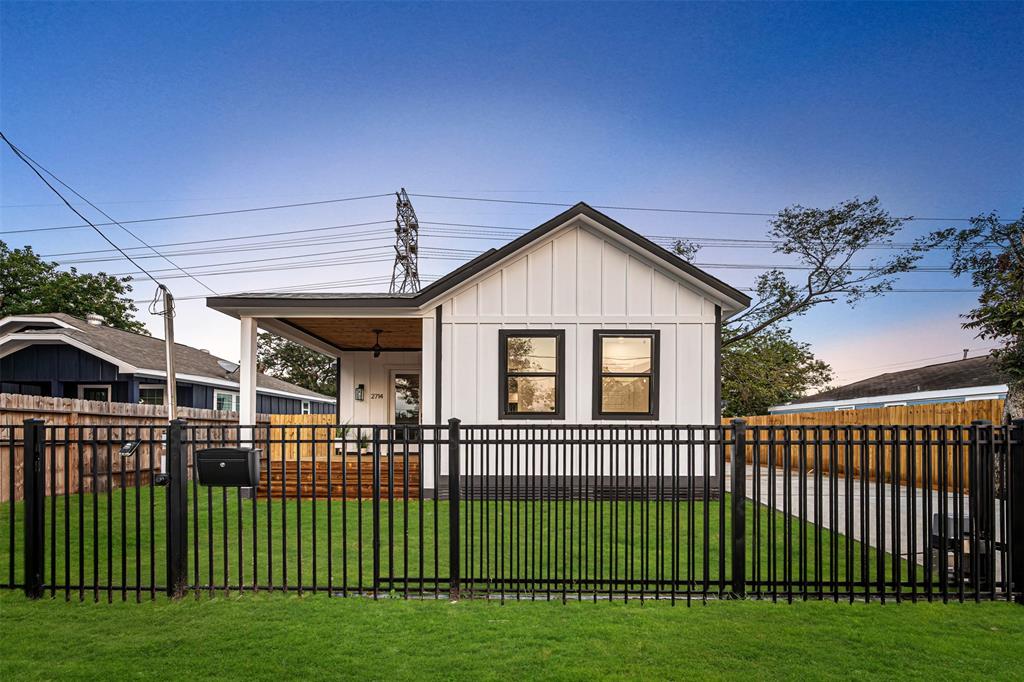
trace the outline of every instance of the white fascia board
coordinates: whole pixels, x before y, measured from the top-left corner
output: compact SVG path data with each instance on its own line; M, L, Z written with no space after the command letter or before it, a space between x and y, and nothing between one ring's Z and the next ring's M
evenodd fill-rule
M72 337L64 335L42 334L34 334L29 332L7 334L0 338L0 358L15 351L4 348L9 345L19 350L30 345L41 344L47 344L51 345L64 344L72 346L117 366L119 373L138 373L138 368L120 359L110 355Z
M54 317L18 315L12 315L0 319L0 331L9 325L14 324L37 324L41 322L48 323L60 328L73 329L78 329L75 326Z
M949 398L968 397L978 395L1006 393L1008 389L1007 385L982 386L898 394L891 394L841 400L788 404L769 407L769 413L794 410L830 408L845 406L853 406L876 403L895 402L905 402Z
M239 383L225 379L221 379L197 375L177 373L178 381L234 390L236 393L240 388ZM265 394L330 404L335 404L335 400L325 397L310 396L276 389L257 387L257 392ZM153 378L166 379L166 370L141 369L136 372L140 378Z

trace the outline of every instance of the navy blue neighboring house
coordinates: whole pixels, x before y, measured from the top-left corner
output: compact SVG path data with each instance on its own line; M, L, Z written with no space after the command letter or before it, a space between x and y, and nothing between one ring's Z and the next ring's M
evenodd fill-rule
M98 319L84 320L64 313L10 316L0 319L0 392L128 403L165 404L166 395L165 346L163 340L106 326ZM214 357L207 351L175 343L178 406L238 411L239 391L237 364ZM257 412L264 414L326 414L335 412L335 399L261 373L257 379Z

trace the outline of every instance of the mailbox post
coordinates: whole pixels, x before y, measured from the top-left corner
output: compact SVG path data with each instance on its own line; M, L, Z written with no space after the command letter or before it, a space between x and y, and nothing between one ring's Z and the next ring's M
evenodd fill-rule
M176 598L183 595L187 586L188 549L187 530L187 457L185 450L184 428L186 423L182 418L170 421L167 434L167 495L166 500L167 522L167 593L169 597Z

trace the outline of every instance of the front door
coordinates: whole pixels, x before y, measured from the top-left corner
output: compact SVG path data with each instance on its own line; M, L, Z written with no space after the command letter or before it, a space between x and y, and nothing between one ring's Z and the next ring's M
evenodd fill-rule
M420 372L413 370L396 370L391 374L390 391L391 415L392 423L403 428L396 429L395 439L398 444L404 440L413 441L418 438L418 430L410 427L420 424Z

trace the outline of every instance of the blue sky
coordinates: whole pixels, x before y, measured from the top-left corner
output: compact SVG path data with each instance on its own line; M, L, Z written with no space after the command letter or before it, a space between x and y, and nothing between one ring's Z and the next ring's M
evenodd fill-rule
M984 211L1020 214L1024 187L1024 3L867 4L303 4L297 3L63 4L0 3L0 125L18 145L116 218L124 220L390 192L403 185L413 192L561 202L768 212L796 203L823 207L856 195L877 195L894 214L962 218ZM971 294L893 294L881 300L818 309L794 322L794 331L848 380L912 365L915 361L987 346L959 329L958 315L973 303ZM346 249L371 248L381 261L204 277L218 291L256 290L389 274L387 224L314 233L333 237L307 247L175 257L186 268L258 258L292 257L267 264L296 264ZM143 224L132 228L151 243L196 242L211 238L384 220L394 217L393 199L382 198L298 209ZM79 222L6 151L0 155L0 232ZM763 238L763 218L609 211L644 235ZM557 212L557 208L415 199L421 221L533 227ZM236 358L238 323L205 309L202 300L182 300L177 321L180 340ZM99 236L86 230L0 234L11 245L31 244L44 255L103 249ZM762 249L713 248L702 252L697 261L762 264L781 260ZM425 234L424 246L477 251L502 242ZM941 272L903 276L900 287L969 287ZM751 284L754 270L709 270L738 287ZM205 293L189 279L168 279L180 299ZM420 270L438 276L459 262L427 257ZM122 272L134 269L123 261L78 264L78 268ZM946 224L914 222L906 227L906 239ZM138 299L150 297L152 284L138 283ZM125 246L134 242L116 229L109 235ZM160 322L143 311L139 315L156 332Z

